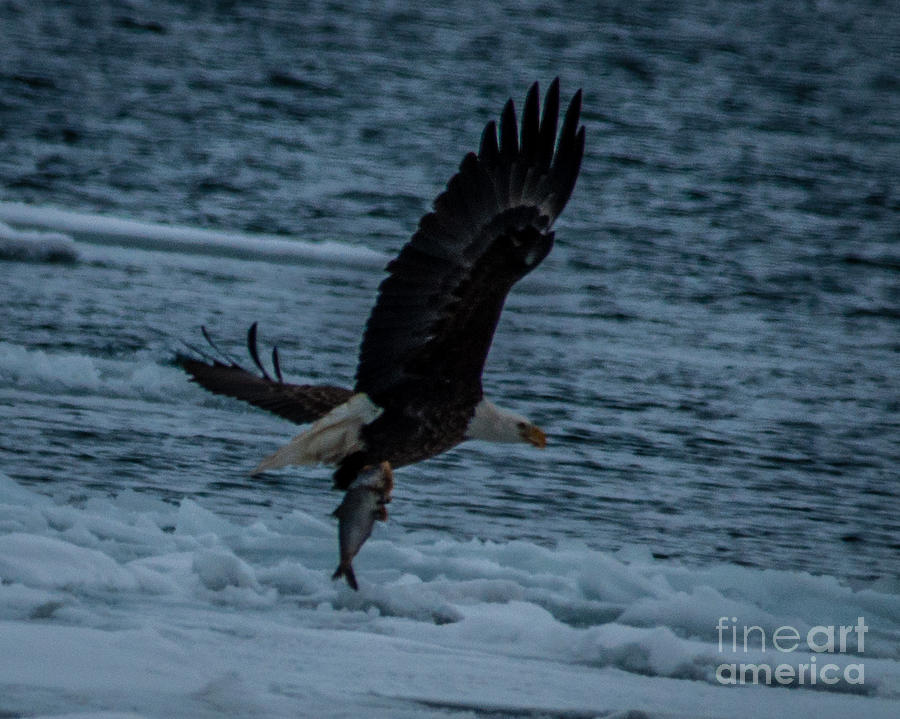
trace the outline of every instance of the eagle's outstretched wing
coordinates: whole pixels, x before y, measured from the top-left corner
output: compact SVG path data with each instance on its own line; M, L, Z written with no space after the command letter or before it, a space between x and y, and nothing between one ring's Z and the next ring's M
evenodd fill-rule
M260 360L257 345L257 323L253 323L248 332L247 344L251 358L261 373L257 375L247 370L218 348L203 327L204 337L221 358L210 356L200 350L194 350L204 358L200 359L183 354L176 355L176 362L189 374L194 381L209 391L239 399L299 424L315 421L337 406L347 401L353 394L350 389L328 385L292 384L284 381L280 369L277 348L273 348L272 357L275 378L268 373Z
M412 395L465 393L469 404L481 397L481 373L507 293L515 282L539 265L553 245L552 224L567 203L578 177L584 146L584 127L579 128L581 91L576 92L569 105L558 139L559 85L557 77L550 86L540 115L537 82L527 92L520 132L512 99L507 102L500 120L499 137L493 120L485 128L478 154L468 153L446 188L434 201L434 211L424 215L413 237L390 264L364 333L356 377L356 391L366 393L380 406L407 400Z

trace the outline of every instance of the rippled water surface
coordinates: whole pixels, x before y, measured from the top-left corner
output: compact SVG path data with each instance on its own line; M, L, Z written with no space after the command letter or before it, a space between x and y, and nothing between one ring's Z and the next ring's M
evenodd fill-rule
M580 182L557 227L557 247L541 268L513 290L484 375L489 395L535 419L551 436L547 451L473 445L400 472L391 521L399 527L500 540L523 537L551 545L574 538L601 550L641 544L659 557L807 570L860 581L897 573L900 553L900 340L900 196L899 20L890 3L687 2L443 4L441 8L362 10L354 3L312 3L301 13L293 3L0 3L0 199L114 217L345 244L347 256L275 262L185 252L97 246L83 235L75 262L24 261L10 252L0 264L0 462L8 476L48 493L79 498L134 489L173 498L188 496L243 522L298 506L325 517L337 502L325 470L288 472L261 483L248 481L246 470L293 434L293 426L242 405L210 397L185 381L170 360L183 341L198 341L201 323L238 355L249 323L259 319L263 342L278 342L286 372L294 378L351 383L360 334L382 273L365 248L390 256L406 241L427 206L510 94L520 102L530 82L560 76L564 94L584 87L587 148Z

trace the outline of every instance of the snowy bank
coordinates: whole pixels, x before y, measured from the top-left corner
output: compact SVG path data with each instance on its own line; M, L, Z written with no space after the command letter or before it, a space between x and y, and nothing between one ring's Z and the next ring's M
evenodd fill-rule
M76 705L90 717L113 711L141 717L342 715L363 710L370 716L443 716L482 711L606 716L634 709L659 717L895 716L900 696L900 597L895 586L851 589L833 578L722 565L701 569L660 562L638 550L611 556L574 542L551 549L524 542L456 541L380 527L358 558L359 594L329 579L337 553L333 523L299 511L239 526L187 498L176 505L128 490L108 499L50 499L0 474L0 712L11 715L63 714ZM731 685L719 667L731 663L793 667L795 681ZM810 633L818 627L854 626L862 616L866 625L863 646L853 633L841 651L817 653L827 635ZM799 667L812 659L841 681L810 684L798 680ZM802 637L793 653L758 640L788 626ZM732 646L732 624L755 627L745 648L741 632L736 653ZM849 664L864 665L864 682L847 681L843 671Z
M0 260L17 260L55 262L75 262L78 258L78 253L74 241L69 235L59 232L52 231L18 230L0 221Z
M31 259L41 245L45 246L45 253L56 247L57 254L62 248L74 258L73 241L95 245L110 245L141 249L293 263L314 261L378 267L382 267L387 259L383 254L367 248L334 241L312 242L275 235L236 233L131 220L20 203L0 202L0 254L0 259Z

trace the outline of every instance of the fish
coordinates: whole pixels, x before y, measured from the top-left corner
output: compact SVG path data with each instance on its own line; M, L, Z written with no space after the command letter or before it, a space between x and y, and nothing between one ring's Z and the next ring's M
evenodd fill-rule
M391 500L391 492L393 488L393 474L391 466L388 462L383 462L378 465L369 466L363 469L347 490L343 500L332 514L339 519L339 535L340 563L332 576L333 581L343 576L352 589L359 590L352 565L352 561L370 535L375 521L385 521L388 517L386 506Z

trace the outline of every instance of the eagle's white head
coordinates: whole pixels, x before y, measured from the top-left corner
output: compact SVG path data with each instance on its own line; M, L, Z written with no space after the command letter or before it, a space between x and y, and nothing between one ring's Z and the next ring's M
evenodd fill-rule
M540 448L544 448L547 442L545 433L539 428L522 415L499 407L486 399L482 399L478 405L466 431L466 439L477 439L494 442L527 443Z

